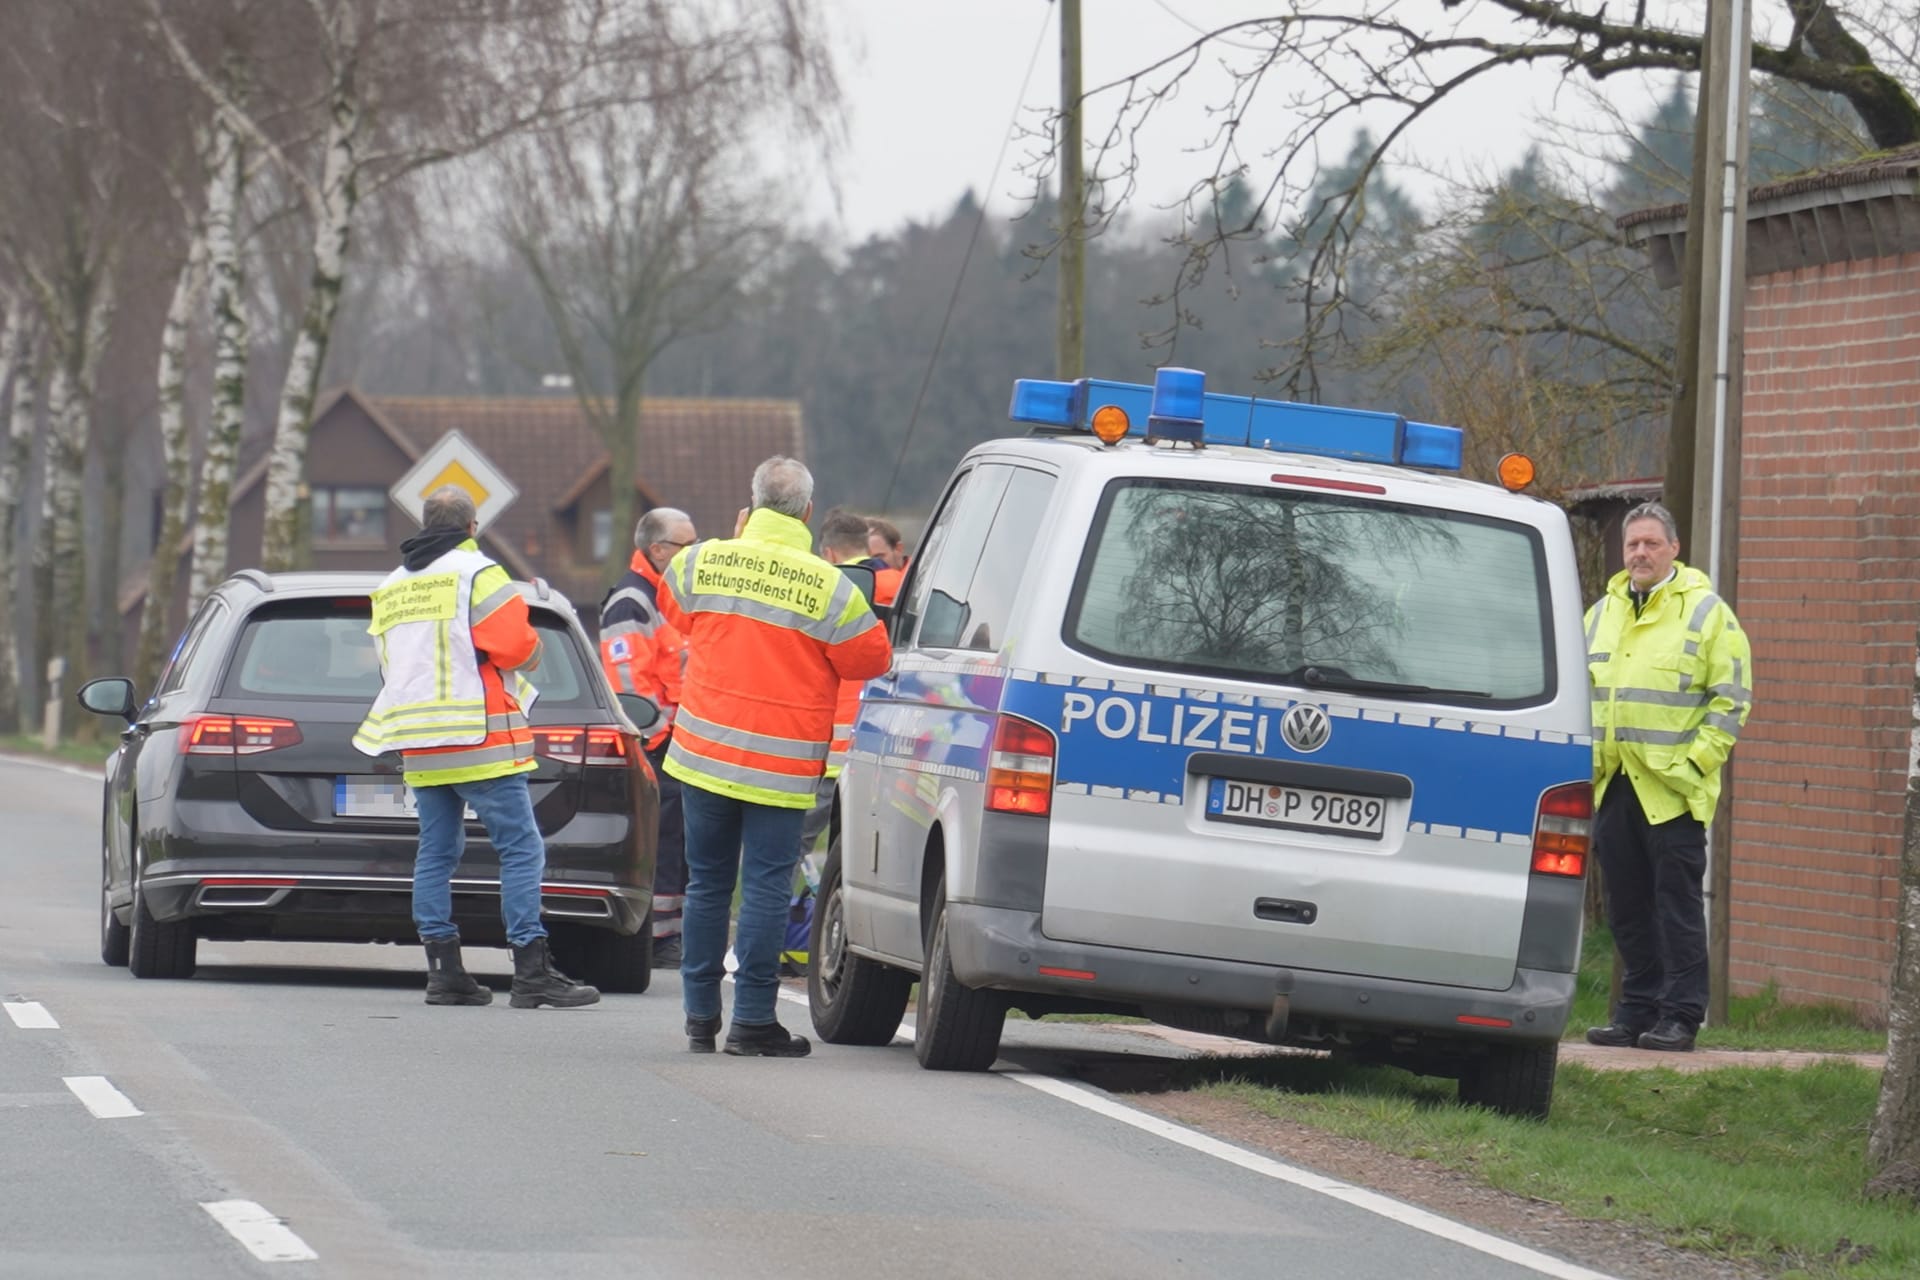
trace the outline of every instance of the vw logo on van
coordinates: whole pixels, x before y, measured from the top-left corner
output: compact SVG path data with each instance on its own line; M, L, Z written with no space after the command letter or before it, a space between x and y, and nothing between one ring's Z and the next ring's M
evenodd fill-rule
M1281 733L1284 740L1290 747L1302 753L1311 753L1323 747L1330 738L1330 720L1325 711L1318 706L1302 703L1291 708L1282 720Z

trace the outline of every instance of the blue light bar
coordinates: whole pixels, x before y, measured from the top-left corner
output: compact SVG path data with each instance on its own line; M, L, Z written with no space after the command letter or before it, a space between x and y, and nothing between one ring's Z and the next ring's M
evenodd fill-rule
M1072 428L1084 426L1083 407L1085 400L1084 382L1021 379L1015 381L1009 413L1010 419L1046 426Z
M1132 436L1242 446L1384 464L1458 471L1463 461L1463 434L1459 428L1407 421L1397 414L1206 392L1201 371L1169 368L1158 370L1154 387L1093 378L1067 381L1016 380L1010 414L1012 420L1068 430L1087 430L1095 410L1113 404L1127 412Z

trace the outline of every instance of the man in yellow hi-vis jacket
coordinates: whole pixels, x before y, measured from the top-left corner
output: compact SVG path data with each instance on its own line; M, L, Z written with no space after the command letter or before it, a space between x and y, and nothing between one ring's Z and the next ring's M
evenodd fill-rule
M1585 617L1592 692L1596 807L1594 843L1602 872L1607 917L1624 965L1621 995L1610 1024L1587 1031L1590 1044L1690 1052L1706 1009L1710 978L1701 886L1706 863L1706 832L1721 792L1721 771L1751 710L1753 677L1749 643L1732 610L1715 594L1707 575L1676 560L1680 549L1672 514L1655 502L1631 510L1623 525L1625 566Z

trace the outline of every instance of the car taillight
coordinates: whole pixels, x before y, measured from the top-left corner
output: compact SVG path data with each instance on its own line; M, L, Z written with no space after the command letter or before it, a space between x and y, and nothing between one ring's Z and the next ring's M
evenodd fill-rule
M997 719L989 764L986 810L994 812L1047 816L1050 812L1055 754L1055 739L1050 731L1033 723L1003 713Z
M197 715L182 722L183 751L188 754L213 755L252 755L298 745L303 739L298 725L290 720L249 716Z
M537 726L531 729L536 753L561 763L589 765L623 765L629 756L625 735L617 728L601 726Z
M1545 792L1540 802L1534 839L1531 870L1535 873L1577 878L1583 876L1589 850L1593 808L1592 784L1583 782L1552 788Z

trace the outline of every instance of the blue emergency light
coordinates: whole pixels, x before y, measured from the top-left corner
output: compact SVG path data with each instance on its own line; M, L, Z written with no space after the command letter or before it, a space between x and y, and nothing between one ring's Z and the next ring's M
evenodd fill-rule
M1396 414L1205 392L1202 371L1163 367L1152 387L1088 378L1071 381L1016 379L1009 415L1012 420L1067 431L1089 430L1095 413L1111 404L1126 413L1129 436L1255 448L1440 470L1460 470L1463 458L1463 432L1458 428L1409 421Z

